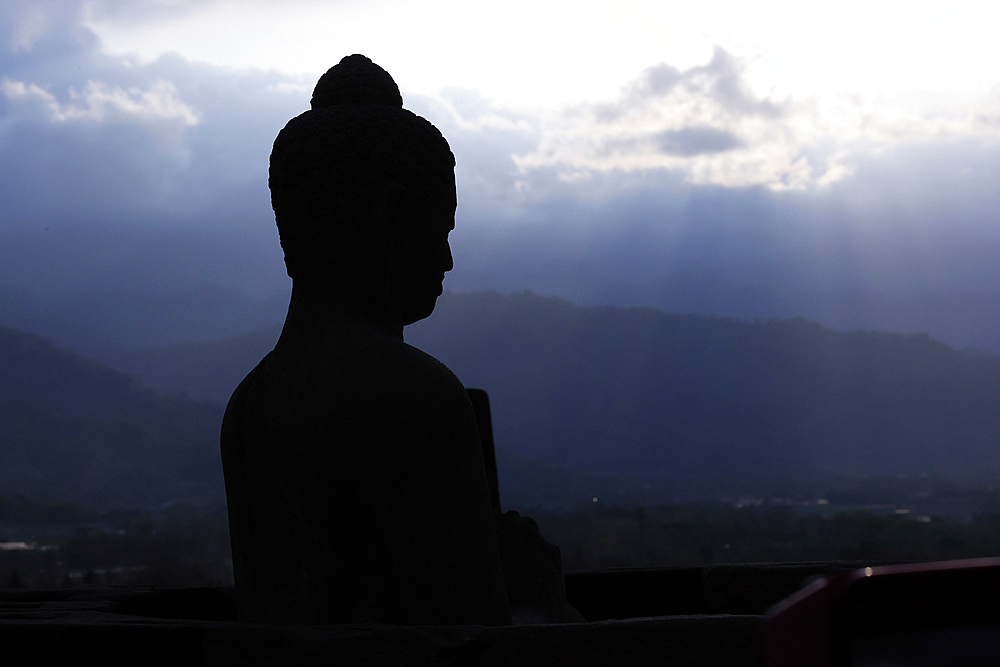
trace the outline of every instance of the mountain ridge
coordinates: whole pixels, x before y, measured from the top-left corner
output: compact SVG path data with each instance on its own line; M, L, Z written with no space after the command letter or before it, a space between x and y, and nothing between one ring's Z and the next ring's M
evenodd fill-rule
M21 493L36 497L84 503L93 507L150 506L178 500L217 505L224 501L218 446L218 429L224 405L209 401L190 401L142 387L138 380L97 362L60 348L42 337L0 326L0 432L4 441L0 453L0 488L6 493Z
M526 291L510 295L484 293L443 295L433 316L406 329L406 340L442 360L467 384L490 392L499 449L528 460L580 473L652 474L661 477L820 476L939 473L955 476L1000 472L1000 427L994 406L1000 394L1000 358L988 353L954 349L923 334L834 331L802 319L747 321L712 316L674 315L644 307L583 306ZM172 391L223 400L275 341L281 327L267 327L229 340L133 352L118 364Z
M406 340L444 361L468 385L490 392L504 505L558 504L566 499L662 499L687 488L709 493L773 482L907 475L990 481L1000 472L1000 356L953 349L923 334L834 331L800 318L751 322L710 316L674 315L642 307L579 306L565 300L524 293L443 294L434 316L406 329ZM280 330L276 325L224 340L121 353L116 369L58 347L37 335L0 327L0 431L6 442L0 453L0 490L97 505L152 505L179 499L204 503L225 502L217 439L225 401L232 389L272 346ZM142 387L138 375L159 388Z

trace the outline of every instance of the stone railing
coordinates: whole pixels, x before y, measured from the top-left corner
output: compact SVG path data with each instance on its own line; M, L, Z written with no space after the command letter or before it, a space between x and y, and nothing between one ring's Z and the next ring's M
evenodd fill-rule
M553 625L413 627L374 625L297 626L241 624L235 620L235 598L233 588L138 588L78 587L61 589L0 591L0 644L5 664L66 664L131 665L503 665L516 666L589 665L745 667L763 665L763 615L768 608L819 575L865 565L856 563L816 563L784 565L724 565L701 568L620 569L569 573L566 577L567 598L590 622Z

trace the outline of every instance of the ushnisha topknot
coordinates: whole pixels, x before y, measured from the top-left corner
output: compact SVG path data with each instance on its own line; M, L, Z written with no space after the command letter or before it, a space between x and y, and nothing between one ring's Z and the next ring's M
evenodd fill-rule
M396 84L388 72L363 55L355 54L343 58L338 65L329 69L317 82L311 101L311 110L321 110L333 105L344 104L383 104L399 108L403 106L402 97Z
M420 225L420 213L454 200L454 157L446 140L429 121L403 108L401 95L390 74L364 56L356 54L344 58L321 77L313 93L311 109L290 120L275 139L270 159L269 187L288 275L293 278L325 274L371 247L376 230L370 229L370 220L385 186L392 183L403 186L413 213L406 221Z

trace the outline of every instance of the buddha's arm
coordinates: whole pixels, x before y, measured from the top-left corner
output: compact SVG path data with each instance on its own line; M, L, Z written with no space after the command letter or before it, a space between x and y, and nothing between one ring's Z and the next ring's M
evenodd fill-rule
M507 624L510 620L480 442L471 406L460 383L445 368L439 377L425 376L425 382L415 382L406 389L397 410L400 419L381 423L384 467L377 472L385 477L377 485L387 490L380 500L379 513L387 519L382 535L392 552L405 554L400 566L424 598L434 602L424 611L443 617L439 622L454 622L455 612L468 623Z
M384 356L365 355L366 360L379 359L355 380L319 393L327 398L308 404L299 416L288 416L296 433L283 460L283 488L313 537L323 543L323 550L372 580L372 590L381 587L390 592L372 594L393 598L390 610L372 612L384 622L419 623L508 624L510 619L480 444L471 405L460 382L442 364L423 354L393 358L392 351ZM380 374L392 370L391 383Z

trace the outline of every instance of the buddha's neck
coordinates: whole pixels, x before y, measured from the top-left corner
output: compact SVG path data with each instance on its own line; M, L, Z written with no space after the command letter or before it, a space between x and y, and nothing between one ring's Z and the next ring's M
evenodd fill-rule
M403 326L393 314L394 310L388 298L360 292L356 286L339 284L332 280L310 280L296 279L293 283L291 298L282 336L308 332L320 335L334 328L345 327L364 329L403 340Z

